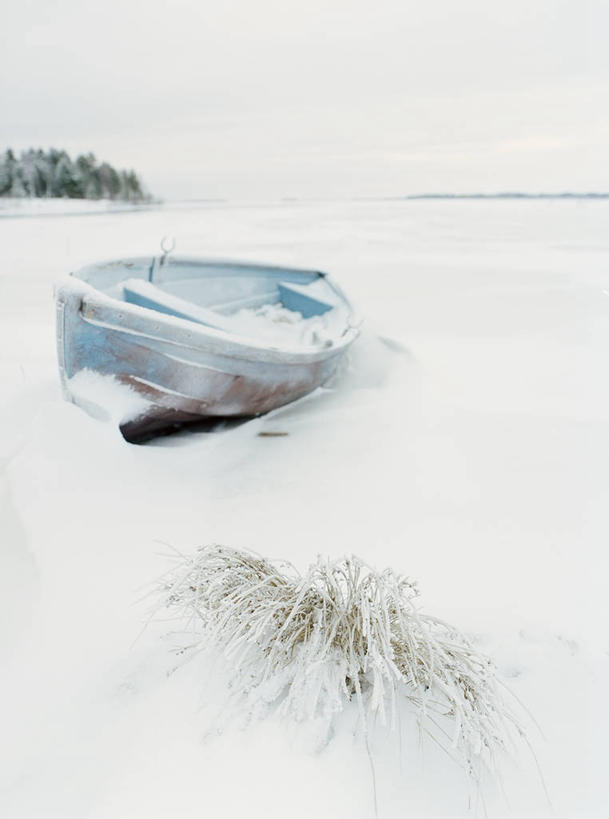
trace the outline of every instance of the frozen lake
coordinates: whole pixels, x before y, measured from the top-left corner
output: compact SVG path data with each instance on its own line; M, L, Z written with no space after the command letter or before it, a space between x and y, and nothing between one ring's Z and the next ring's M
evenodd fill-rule
M469 201L287 202L278 204L184 203L136 212L0 217L0 495L1 674L0 812L8 817L195 817L204 809L211 816L286 816L285 797L299 795L290 816L372 816L371 787L366 752L343 725L325 751L316 755L274 723L210 735L213 696L203 700L205 669L194 664L167 676L176 663L157 623L137 639L148 610L141 591L167 568L165 543L187 552L212 541L251 549L305 566L319 554L356 554L378 567L389 565L420 581L423 608L475 634L544 731L529 731L553 803L550 809L529 752L522 748L505 770L506 801L496 788L484 794L489 817L604 817L609 810L606 784L609 664L606 548L609 534L609 201ZM67 272L99 259L156 253L165 234L176 236L178 252L326 269L343 286L367 321L348 368L330 389L272 415L217 434L185 433L138 447L126 444L116 429L61 401L54 350L52 283ZM401 751L380 732L376 757L380 816L475 817L469 786L445 755L407 735ZM259 437L261 431L284 431L281 437Z

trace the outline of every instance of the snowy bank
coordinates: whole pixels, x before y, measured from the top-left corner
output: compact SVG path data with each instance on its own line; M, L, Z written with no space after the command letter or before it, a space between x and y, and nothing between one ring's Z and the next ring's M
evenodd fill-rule
M380 817L483 817L482 795L489 818L605 819L609 667L607 588L609 384L606 377L609 341L607 202L397 202L151 210L138 216L47 219L0 221L2 247L0 461L2 476L2 617L0 813L15 819L60 815L63 819L216 815L274 817L299 817L373 816L369 756L353 735L357 713L345 710L327 747L314 754L316 736L289 731L274 717L243 730L220 711L226 680L198 657L177 669L171 623L148 620L148 592L177 549L191 555L199 545L221 543L292 561L302 572L321 553L335 559L354 552L379 569L387 565L420 581L426 609L458 627L495 660L502 678L533 714L544 734L529 730L553 805L549 806L532 757L526 751L503 763L505 796L491 783L479 797L443 750L421 740L411 714L403 713L402 746L379 726L372 738ZM307 400L222 432L181 434L138 448L124 442L113 420L99 421L61 399L54 352L52 281L66 272L98 259L156 251L160 236L175 233L181 252L316 266L336 275L365 314L368 326L339 379Z
M158 206L158 204L148 203L131 203L123 201L104 199L97 200L58 198L22 198L0 197L0 217L62 216L73 215L88 215L93 214L133 212L150 209Z

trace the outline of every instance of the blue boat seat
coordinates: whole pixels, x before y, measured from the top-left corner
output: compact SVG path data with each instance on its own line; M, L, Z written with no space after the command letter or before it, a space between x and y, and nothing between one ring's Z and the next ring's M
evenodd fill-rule
M280 300L287 309L299 312L305 319L316 315L320 315L332 309L333 305L311 294L310 289L312 285L300 285L293 283L279 282L278 285Z
M215 309L206 308L168 292L143 279L135 278L123 282L123 297L126 302L169 315L188 320L209 327L229 332L234 332L234 324L230 314L227 315L224 311L231 308L241 308L245 306L260 306L260 296L220 305ZM334 305L328 303L310 292L310 286L284 282L278 282L279 299L285 308L298 312L305 318L322 314L332 309ZM264 297L262 303L269 303Z
M123 282L123 294L126 302L191 321L213 328L230 332L232 328L230 317L221 315L210 309L199 306L187 300L166 292L147 281L134 278Z

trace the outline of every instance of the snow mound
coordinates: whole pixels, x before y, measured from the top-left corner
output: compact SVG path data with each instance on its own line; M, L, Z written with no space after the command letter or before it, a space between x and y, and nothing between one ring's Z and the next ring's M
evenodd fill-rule
M331 346L336 335L333 331L333 311L305 319L300 312L291 310L278 303L273 303L254 308L242 308L231 316L234 330L245 336L264 339L282 346L305 347L320 347Z
M101 374L88 369L80 371L67 381L67 390L74 402L85 409L94 417L100 420L107 421L111 420L118 424L133 420L146 412L150 407L150 402L128 385L120 382L115 376Z
M419 592L415 583L389 569L377 572L355 557L332 561L319 557L302 576L289 564L274 563L249 552L220 546L207 546L190 558L180 559L176 570L162 580L161 590L168 608L177 609L187 624L188 649L216 646L230 665L233 697L244 702L249 716L262 716L276 703L280 713L299 722L322 722L329 736L334 716L352 699L357 704L364 733L377 720L396 729L398 701L404 697L414 706L421 730L452 752L477 781L483 769L494 769L496 752L505 750L512 728L523 734L503 696L492 661L455 628L434 617L420 613L415 602Z
M0 218L5 217L70 216L110 213L117 213L152 208L151 204L132 203L107 199L92 200L82 199L72 199L63 197L31 198L0 197Z

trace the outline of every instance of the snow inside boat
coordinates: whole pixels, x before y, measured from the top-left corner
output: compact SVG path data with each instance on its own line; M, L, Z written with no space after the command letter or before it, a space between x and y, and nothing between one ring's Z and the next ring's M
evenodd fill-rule
M91 412L117 418L126 437L133 439L178 424L201 419L257 416L306 395L332 377L343 355L358 333L351 305L338 286L326 274L316 271L231 262L165 256L132 258L87 266L60 283L56 289L58 361L65 396Z

